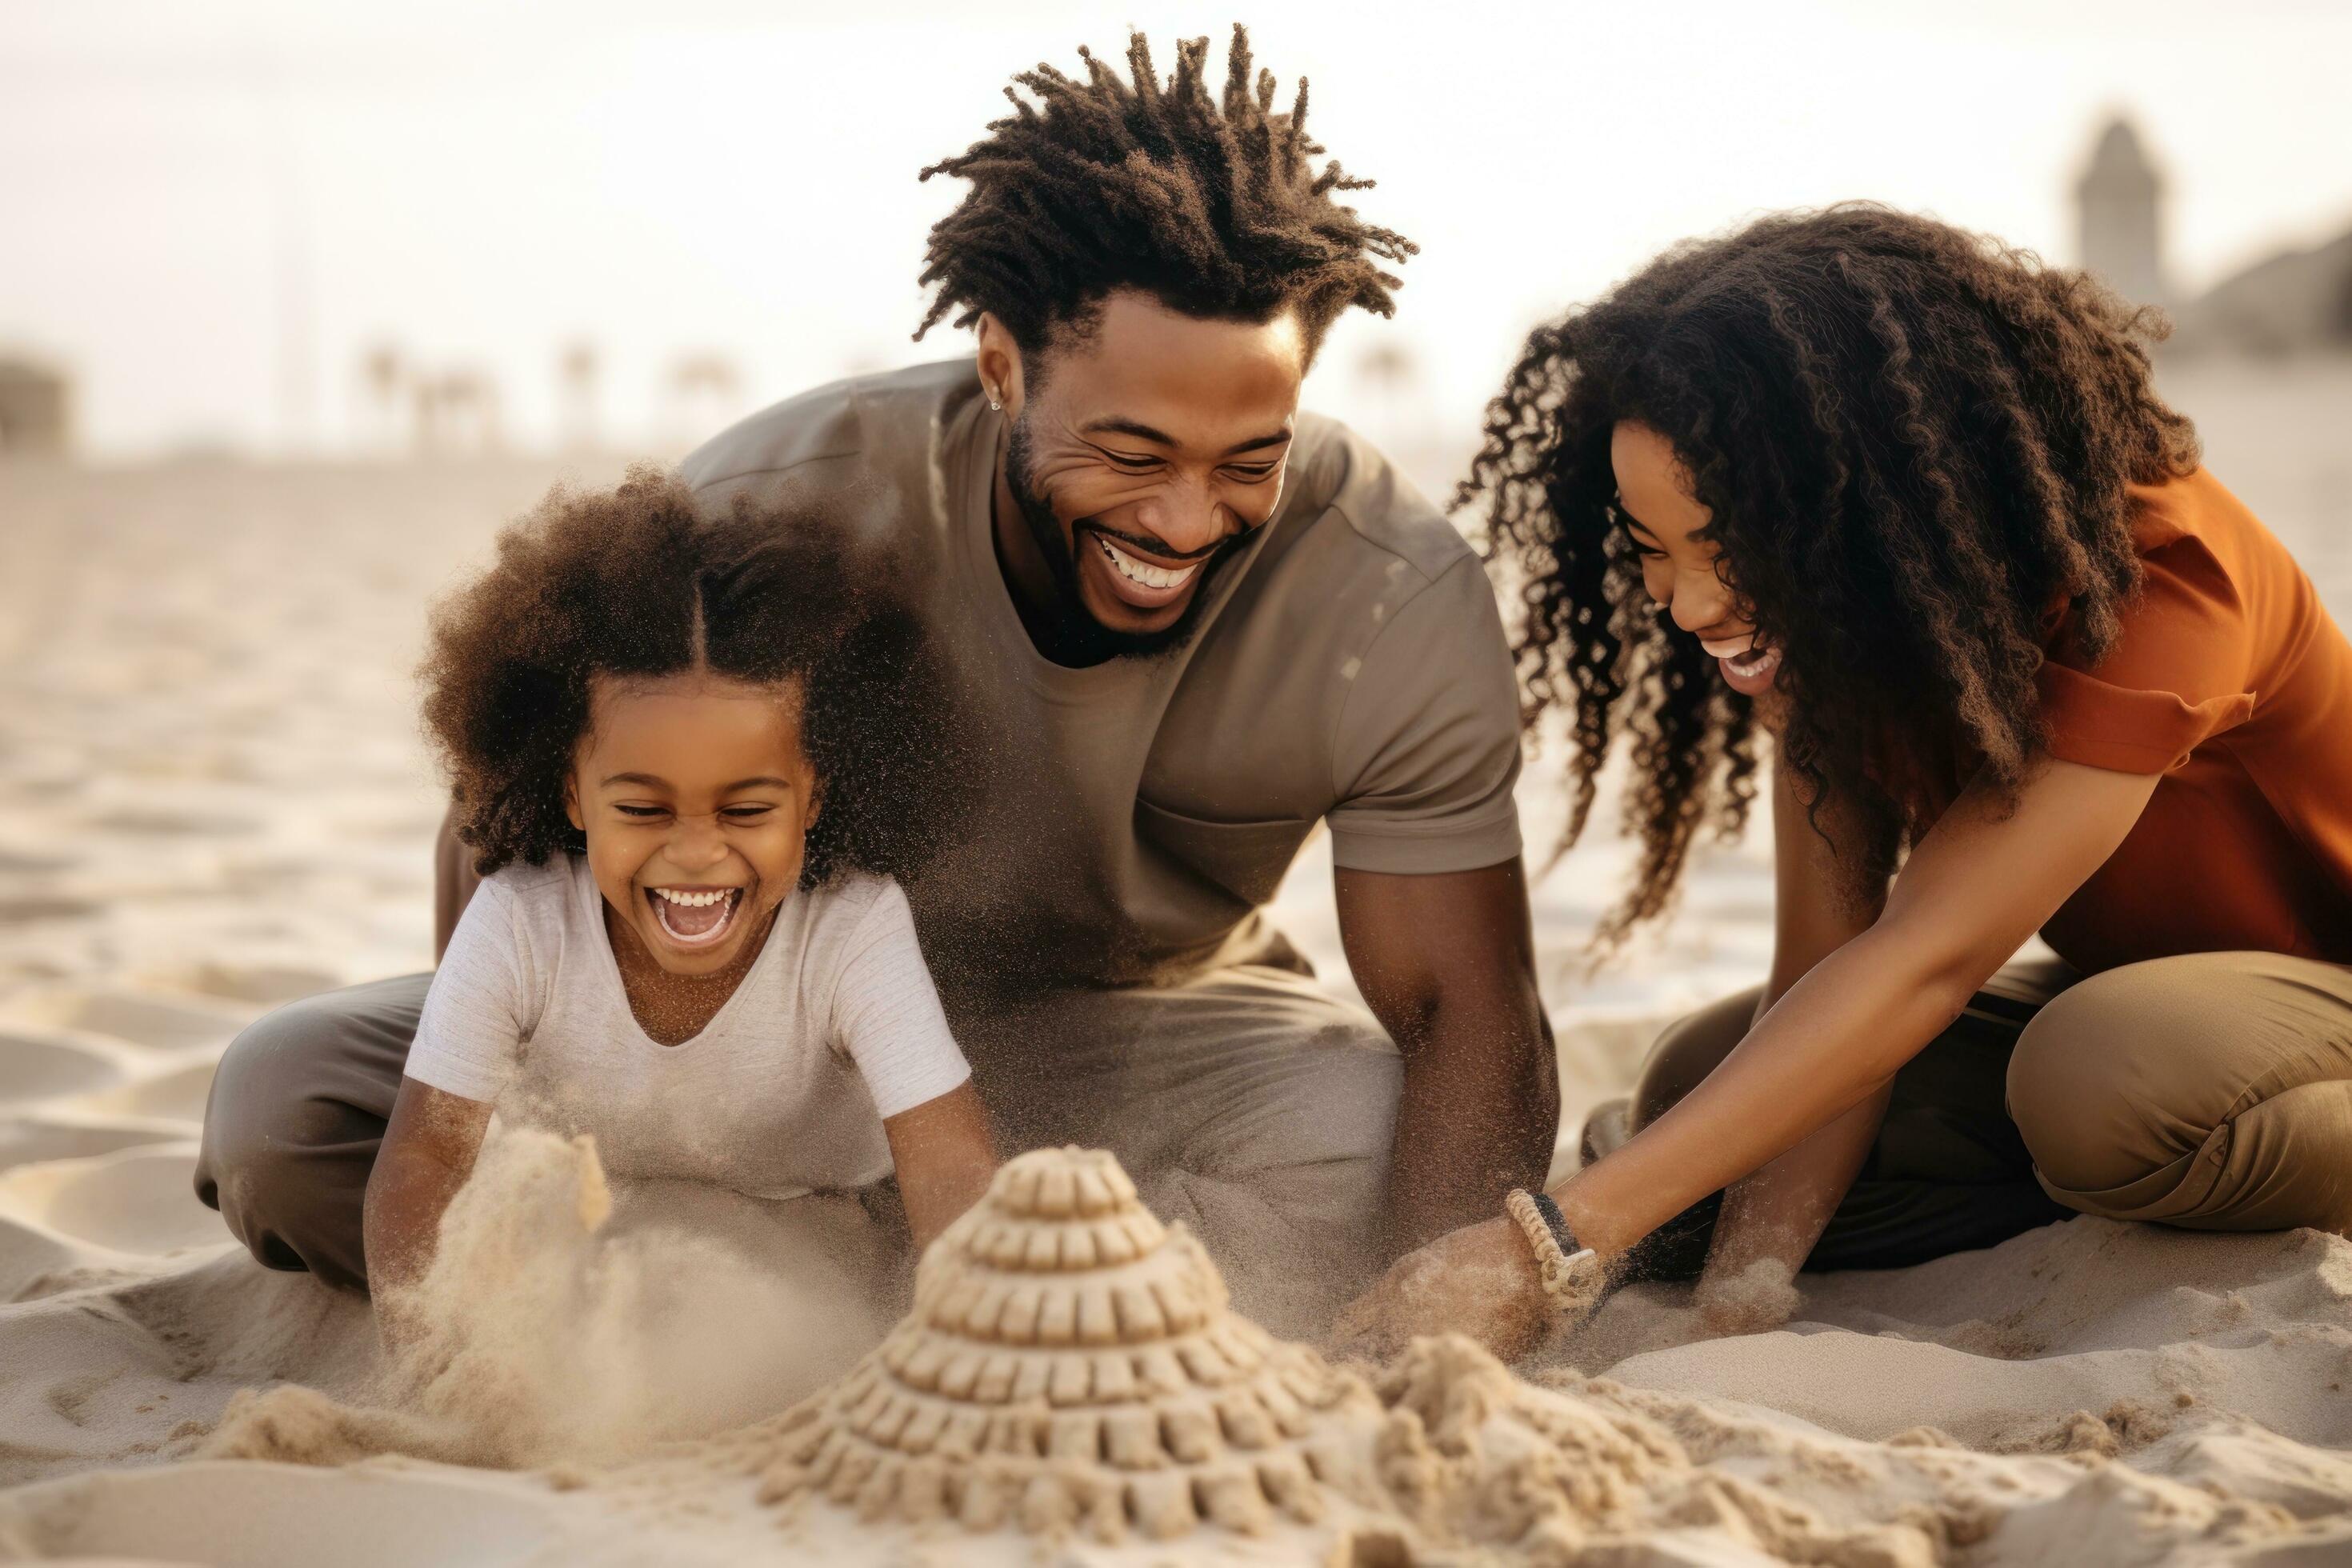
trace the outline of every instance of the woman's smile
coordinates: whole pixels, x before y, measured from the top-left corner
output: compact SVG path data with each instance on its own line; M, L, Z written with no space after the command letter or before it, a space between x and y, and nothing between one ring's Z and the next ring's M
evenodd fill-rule
M1725 681L1736 690L1750 698L1761 696L1772 687L1781 661L1780 651L1750 634L1743 637L1726 639L1701 638L1702 650L1717 659Z

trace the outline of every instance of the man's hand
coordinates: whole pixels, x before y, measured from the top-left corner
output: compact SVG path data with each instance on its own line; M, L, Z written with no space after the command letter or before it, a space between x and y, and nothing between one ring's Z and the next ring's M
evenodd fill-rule
M1340 935L1357 985L1404 1058L1404 1085L1395 1129L1390 1192L1392 1242L1400 1251L1497 1212L1509 1189L1542 1184L1557 1135L1559 1104L1554 1047L1537 988L1525 872L1518 859L1460 874L1402 875L1339 869L1334 877Z
M1384 1363L1416 1338L1456 1331L1476 1340L1502 1360L1514 1360L1532 1350L1541 1336L1550 1311L1531 1248L1510 1219L1499 1217L1453 1231L1400 1259L1338 1318L1330 1339L1335 1354Z

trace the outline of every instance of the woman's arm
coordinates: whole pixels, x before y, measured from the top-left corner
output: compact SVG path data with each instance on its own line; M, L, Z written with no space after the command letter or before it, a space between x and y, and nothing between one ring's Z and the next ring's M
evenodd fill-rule
M401 1296L422 1280L430 1265L443 1215L472 1170L491 1114L491 1105L468 1100L404 1077L366 1190L363 1209L363 1240L371 1291L376 1301L380 1324L388 1342L401 1340Z
M1821 1195L1852 1179L1833 1167L1860 1160L1869 1105L1899 1068L1958 1016L1977 990L2122 843L2155 788L2156 778L2052 762L2021 791L2014 809L2004 811L1988 789L1970 788L1913 852L1877 921L1799 977L1727 1058L1699 1085L1618 1150L1550 1190L1579 1241L1611 1258L1706 1194L1731 1186L1825 1131L1809 1152L1806 1208L1827 1217ZM1413 1334L1465 1331L1506 1353L1531 1342L1530 1313L1541 1310L1523 1241L1507 1222L1491 1221L1461 1229L1402 1260L1343 1315L1336 1332L1345 1344L1379 1352ZM1442 1266L1450 1289L1429 1290L1426 1277Z
M1753 1289L1722 1292L1724 1281L1752 1280L1754 1266L1769 1262L1783 1279L1792 1278L1868 1155L1885 1109L1883 1089L1727 1190L1708 1257L1701 1303L1717 1326L1727 1331L1763 1326L1749 1321ZM1775 940L1771 967L1755 1014L1758 1022L1816 965L1874 925L1886 906L1884 887L1863 900L1853 897L1848 868L1866 848L1858 817L1834 797L1810 814L1792 773L1782 764L1774 773Z
M919 1253L984 1193L997 1167L997 1157L985 1110L969 1079L956 1089L883 1121L914 1243Z
M1904 868L1878 920L1798 980L1730 1055L1692 1092L1605 1160L1570 1177L1553 1192L1579 1238L1611 1257L1701 1197L1758 1171L1866 1101L1963 1010L1976 991L2122 843L2153 792L2158 778L2053 761L2023 787L2011 811L1988 789L1971 786L1926 837Z

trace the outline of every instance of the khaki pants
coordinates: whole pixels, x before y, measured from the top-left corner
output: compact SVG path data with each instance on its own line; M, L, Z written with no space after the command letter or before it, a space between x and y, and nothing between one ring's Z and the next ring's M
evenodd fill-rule
M1373 1018L1286 969L1251 965L1220 969L1177 986L1073 993L980 1017L958 1008L955 1024L1005 1152L1068 1142L1112 1150L1133 1174L1146 1202L1164 1218L1187 1222L1220 1262L1238 1307L1281 1334L1313 1335L1376 1269L1390 1149L1402 1081L1402 1060ZM309 1270L337 1285L364 1288L361 1203L431 977L414 974L296 1002L255 1023L228 1047L211 1090L196 1176L198 1196L222 1212L232 1233L268 1267ZM869 1193L868 1208L880 1215L888 1200Z
M2081 979L2060 964L2013 965L1998 974L1959 1019L1895 1075L1885 1121L1863 1173L1826 1228L1808 1268L1892 1268L1997 1241L2074 1212L2204 1229L2256 1230L2309 1226L2352 1235L2352 967L2251 951L2150 960ZM1632 1114L1636 1129L1675 1103L1725 1058L1748 1032L1760 992L1752 990L1704 1008L1665 1031L1638 1077ZM1694 1274L1702 1260L1717 1200L1706 1200L1642 1250L1643 1271L1666 1278Z

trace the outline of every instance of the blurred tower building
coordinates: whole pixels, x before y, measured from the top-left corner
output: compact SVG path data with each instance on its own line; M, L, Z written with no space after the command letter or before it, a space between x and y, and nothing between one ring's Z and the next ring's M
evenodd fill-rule
M0 357L0 455L65 456L71 445L71 386L63 372L26 360Z
M2162 249L2163 180L2145 149L2137 129L2126 117L2116 115L2102 130L2089 163L2076 184L2080 263L2133 303L2162 305L2167 302Z
M566 346L559 360L561 445L571 451L596 448L601 437L598 405L602 364L600 354L593 342L582 340Z

